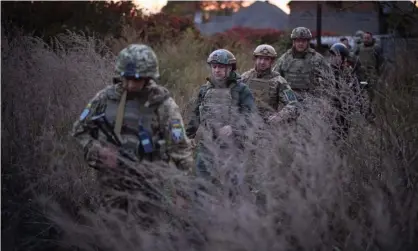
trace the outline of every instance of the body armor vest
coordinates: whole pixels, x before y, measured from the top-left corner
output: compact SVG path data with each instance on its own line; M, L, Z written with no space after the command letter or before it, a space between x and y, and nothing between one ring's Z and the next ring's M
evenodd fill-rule
M367 47L363 45L363 46L360 47L359 51L359 55L358 55L361 61L362 65L368 66L369 65L375 67L376 63L376 58L374 54L374 46L369 46Z
M121 132L121 136L122 148L126 151L137 156L140 160L145 157L149 160L154 160L161 159L161 154L158 150L162 140L164 140L164 135L162 135L159 126L158 116L155 106L149 107L145 107L146 98L136 98L134 99L129 99L126 101ZM105 111L105 115L113 129L115 124L120 99L114 97L114 94L110 93Z
M311 57L308 53L307 58L301 59L303 58L292 58L284 65L284 69L282 69L283 76L287 81L292 89L295 91L304 90L309 90L312 86L311 82L312 80L312 67L310 57Z
M233 121L233 117L237 110L237 104L234 100L231 94L231 88L210 88L206 93L203 98L202 102L199 108L200 118L200 123L208 128L217 131L221 128L226 125L230 125Z
M374 46L366 46L362 45L359 49L359 54L358 54L361 64L362 67L367 76L375 75L377 74L376 70L376 66L377 64L375 54L375 50Z
M269 79L257 78L253 77L255 78L252 78L248 79L247 84L253 93L258 110L263 114L266 112L273 112L274 110L274 105L276 105L271 102L275 98L276 94L275 92L276 88L276 79L274 78Z

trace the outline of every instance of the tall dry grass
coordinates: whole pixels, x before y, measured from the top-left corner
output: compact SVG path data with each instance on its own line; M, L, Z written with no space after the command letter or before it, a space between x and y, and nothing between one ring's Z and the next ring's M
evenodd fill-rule
M296 122L290 125L270 126L258 125L245 133L253 141L246 141L241 148L220 149L218 143L208 142L208 147L215 157L215 165L212 171L219 181L214 184L191 176L185 177L174 170L156 166L127 166L135 173L152 173L156 179L145 181L151 185L171 183L189 201L185 210L165 201L154 201L155 212L149 216L155 220L154 229L144 229L136 214L125 215L125 222L111 212L105 212L96 206L98 189L94 172L84 164L80 151L68 133L73 123L86 103L99 90L112 81L114 54L99 40L72 33L68 33L57 38L52 48L39 39L24 35L10 37L2 36L2 175L3 179L2 194L2 247L6 250L250 250L415 250L417 246L417 215L418 209L417 190L417 79L413 78L415 59L401 56L397 62L403 65L402 70L393 67L385 72L379 92L381 99L377 108L377 124L370 124L360 115L355 115L348 139L334 140L332 116L336 113L327 100L312 98L306 101L306 108ZM209 72L204 60L213 45L194 41L187 37L174 43L167 43L155 49L160 59L162 78L161 83L168 87L184 111L187 120L194 96ZM251 52L232 50L238 58L240 72L252 67ZM139 190L130 195L130 201L135 205L149 202L147 197ZM157 186L158 194L164 194L163 188ZM348 98L354 99L353 94L348 92ZM331 86L327 91L336 94ZM254 139L254 134L261 136L259 140ZM207 194L196 187L205 188Z

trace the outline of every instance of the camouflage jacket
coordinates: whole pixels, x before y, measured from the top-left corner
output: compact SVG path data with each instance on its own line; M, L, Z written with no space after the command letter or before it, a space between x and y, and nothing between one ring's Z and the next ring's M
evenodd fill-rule
M257 110L253 96L247 85L241 82L241 77L237 73L233 73L233 77L228 80L227 85L230 90L231 95L238 109L238 112L243 115L248 124L250 122L250 115ZM215 88L214 84L211 83L210 78L207 78L207 83L201 86L199 90L197 99L196 99L192 113L191 118L186 128L186 133L188 137L194 138L198 129L200 125L201 118L200 117L200 108L209 90Z
M154 152L162 145L156 146L157 142L164 142L165 147L164 153L159 153L155 155L167 154L169 160L173 161L179 169L188 170L192 169L193 161L190 141L185 134L183 120L178 106L170 96L169 90L152 82L140 93L128 98L128 100L143 100L139 102L140 106L134 106L134 113L138 114L142 118L143 113L141 109L152 108L150 119L151 136ZM72 134L81 145L83 147L86 161L93 167L98 165L97 146L102 147L110 144L93 119L94 117L100 114L108 114L109 110L109 101L113 101L118 105L123 89L121 84L116 84L107 87L97 93L90 101L80 117L73 125ZM124 126L130 112L125 109L124 118ZM121 130L121 141L125 143L127 139ZM140 127L137 132L130 133L138 138ZM137 143L142 142L141 139L137 139Z
M297 100L296 96L290 86L284 78L276 71L272 71L268 73L261 76L257 72L254 68L242 74L241 78L242 78L243 83L247 84L255 97L256 101L259 99L267 99L257 103L257 108L264 110L270 110L274 112L278 110L294 110ZM266 80L266 82L259 84L257 80L258 79ZM264 104L270 106L270 109L262 107ZM260 96L256 94L260 94L261 98ZM262 95L265 93L266 95Z
M293 51L293 49L290 49L281 56L277 61L276 67L273 69L276 71L288 81L292 89L296 92L300 90L309 90L314 88L318 84L321 79L325 79L327 75L332 73L331 68L329 64L322 55L315 51L314 49L308 48L307 52L299 56L296 55ZM304 66L302 67L294 63L298 60L303 60Z
M372 68L374 72L374 74L379 74L381 69L380 69L384 61L382 48L375 42L373 42L373 43L369 45L365 45L364 43L360 44L354 54L362 61L362 69L363 67L365 72L369 72L368 68Z

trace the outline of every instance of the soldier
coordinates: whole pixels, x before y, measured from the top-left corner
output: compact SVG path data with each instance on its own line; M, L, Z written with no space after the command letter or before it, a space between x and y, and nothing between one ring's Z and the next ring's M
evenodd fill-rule
M294 115L296 109L295 105L297 102L297 98L284 78L277 72L271 69L277 58L277 54L275 50L272 46L265 44L261 45L257 46L253 53L255 64L254 68L242 74L242 81L249 86L255 97L257 107L264 120L269 121L280 118L283 119L289 118ZM280 114L275 114L277 110L281 110Z
M340 42L346 46L350 51L351 49L351 45L349 43L348 39L346 37L342 37L341 39L340 37Z
M369 80L376 79L380 72L380 67L383 63L382 50L380 46L378 45L370 32L365 32L363 36L363 41L360 45L358 49L357 54L359 58L362 63L363 68Z
M354 40L354 47L352 49L352 53L355 55L359 54L358 53L359 46L360 46L363 40L363 38L364 32L360 30L359 30L355 33Z
M206 176L209 174L203 160L202 154L208 153L200 140L205 133L214 139L229 137L234 136L238 137L239 131L249 125L251 115L255 110L255 104L253 96L248 87L240 81L240 77L236 72L236 65L237 61L234 55L229 51L224 49L220 49L212 52L208 57L207 62L211 69L211 76L206 79L207 83L200 88L191 119L186 130L187 136L195 139L198 144L197 169L196 171L198 175ZM244 118L244 126L237 125L242 118Z
M334 43L329 50L331 55L330 59L335 78L334 84L336 92L332 97L333 104L339 112L336 118L336 123L339 127L334 129L339 135L341 137L346 139L350 125L350 121L346 117L353 112L355 104L360 103L356 101L360 98L361 90L367 86L367 82L363 81L364 77L359 60L351 57L349 49L342 43Z
M294 28L291 34L291 39L293 40L293 44L292 48L282 55L278 60L275 70L279 72L287 81L292 89L301 100L305 92L313 94L315 93L315 88L323 78L325 76L331 72L329 65L326 61L323 56L318 53L313 49L309 47L309 41L313 38L310 30L304 27Z
M370 32L365 32L363 35L363 40L358 49L357 54L360 61L368 83L368 89L367 87L369 98L371 103L374 102L374 90L376 86L383 62L383 55L381 47L378 45ZM368 118L372 120L374 116L372 111L372 107L369 107L369 111Z
M331 46L329 51L331 56L330 58L331 66L335 75L339 76L342 73L350 74L355 76L357 81L365 83L366 81L366 77L363 70L361 66L361 62L357 56L351 54L349 48L343 43L336 43Z
M102 201L108 209L115 208L126 210L129 203L125 198L114 197L108 188L125 191L131 189L132 183L112 181L116 176L123 181L127 173L135 170L124 163L140 163L144 160L152 162L158 161L173 162L180 170L189 171L193 166L193 161L190 141L186 136L182 117L178 106L170 96L169 90L155 83L160 76L157 58L154 52L149 46L141 44L131 44L120 52L116 61L116 71L122 78L114 85L108 86L96 94L87 105L73 127L72 134L84 149L84 156L89 165L104 172L99 172L106 198ZM113 172L110 176L108 172Z

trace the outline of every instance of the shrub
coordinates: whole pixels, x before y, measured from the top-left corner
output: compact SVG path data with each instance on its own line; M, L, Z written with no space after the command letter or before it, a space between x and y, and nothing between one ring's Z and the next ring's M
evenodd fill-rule
M200 35L193 22L190 18L173 16L168 14L160 13L159 13L148 16L135 16L129 20L122 30L121 36L116 43L119 44L123 44L141 41L148 44L157 45L168 42L169 41L174 42L185 33L192 34L191 39L198 39ZM108 41L113 42L113 34L108 37Z
M210 194L200 196L190 203L188 209L179 209L170 204L156 203L156 207L168 211L171 217L156 217L157 225L152 232L144 230L135 220L135 215L129 215L128 224L111 213L103 213L93 205L96 197L95 174L83 162L80 151L68 134L69 129L89 99L100 89L111 82L114 55L100 40L72 33L58 37L54 50L39 39L27 36L2 37L2 128L3 226L3 248L18 250L117 250L295 250L415 250L418 245L416 238L417 233L417 161L418 135L416 131L417 105L417 86L415 62L406 57L399 57L395 63L403 64L403 68L385 71L380 91L381 102L377 108L377 124L368 124L361 115L351 120L353 124L350 136L347 140L331 141L333 120L323 120L336 113L325 100L311 99L295 124L262 128L257 134L265 137L266 141L247 142L244 149L220 150L216 144L208 143L217 163L213 170L220 182L217 186L191 177L180 176L178 171L157 166L127 166L137 172L153 173L156 182L175 182L177 190L190 198L195 195L197 185L206 187ZM187 106L208 73L205 62L210 44L192 40L186 35L175 44L165 43L154 47L160 59L163 84L169 87L184 112L187 122ZM252 64L251 55L247 50L234 48L242 71ZM138 192L131 198L131 202L146 203L144 195ZM254 189L265 195L265 206L260 208L260 200L256 200ZM59 235L59 241L44 241L53 230ZM38 204L38 199L42 194L45 198Z

